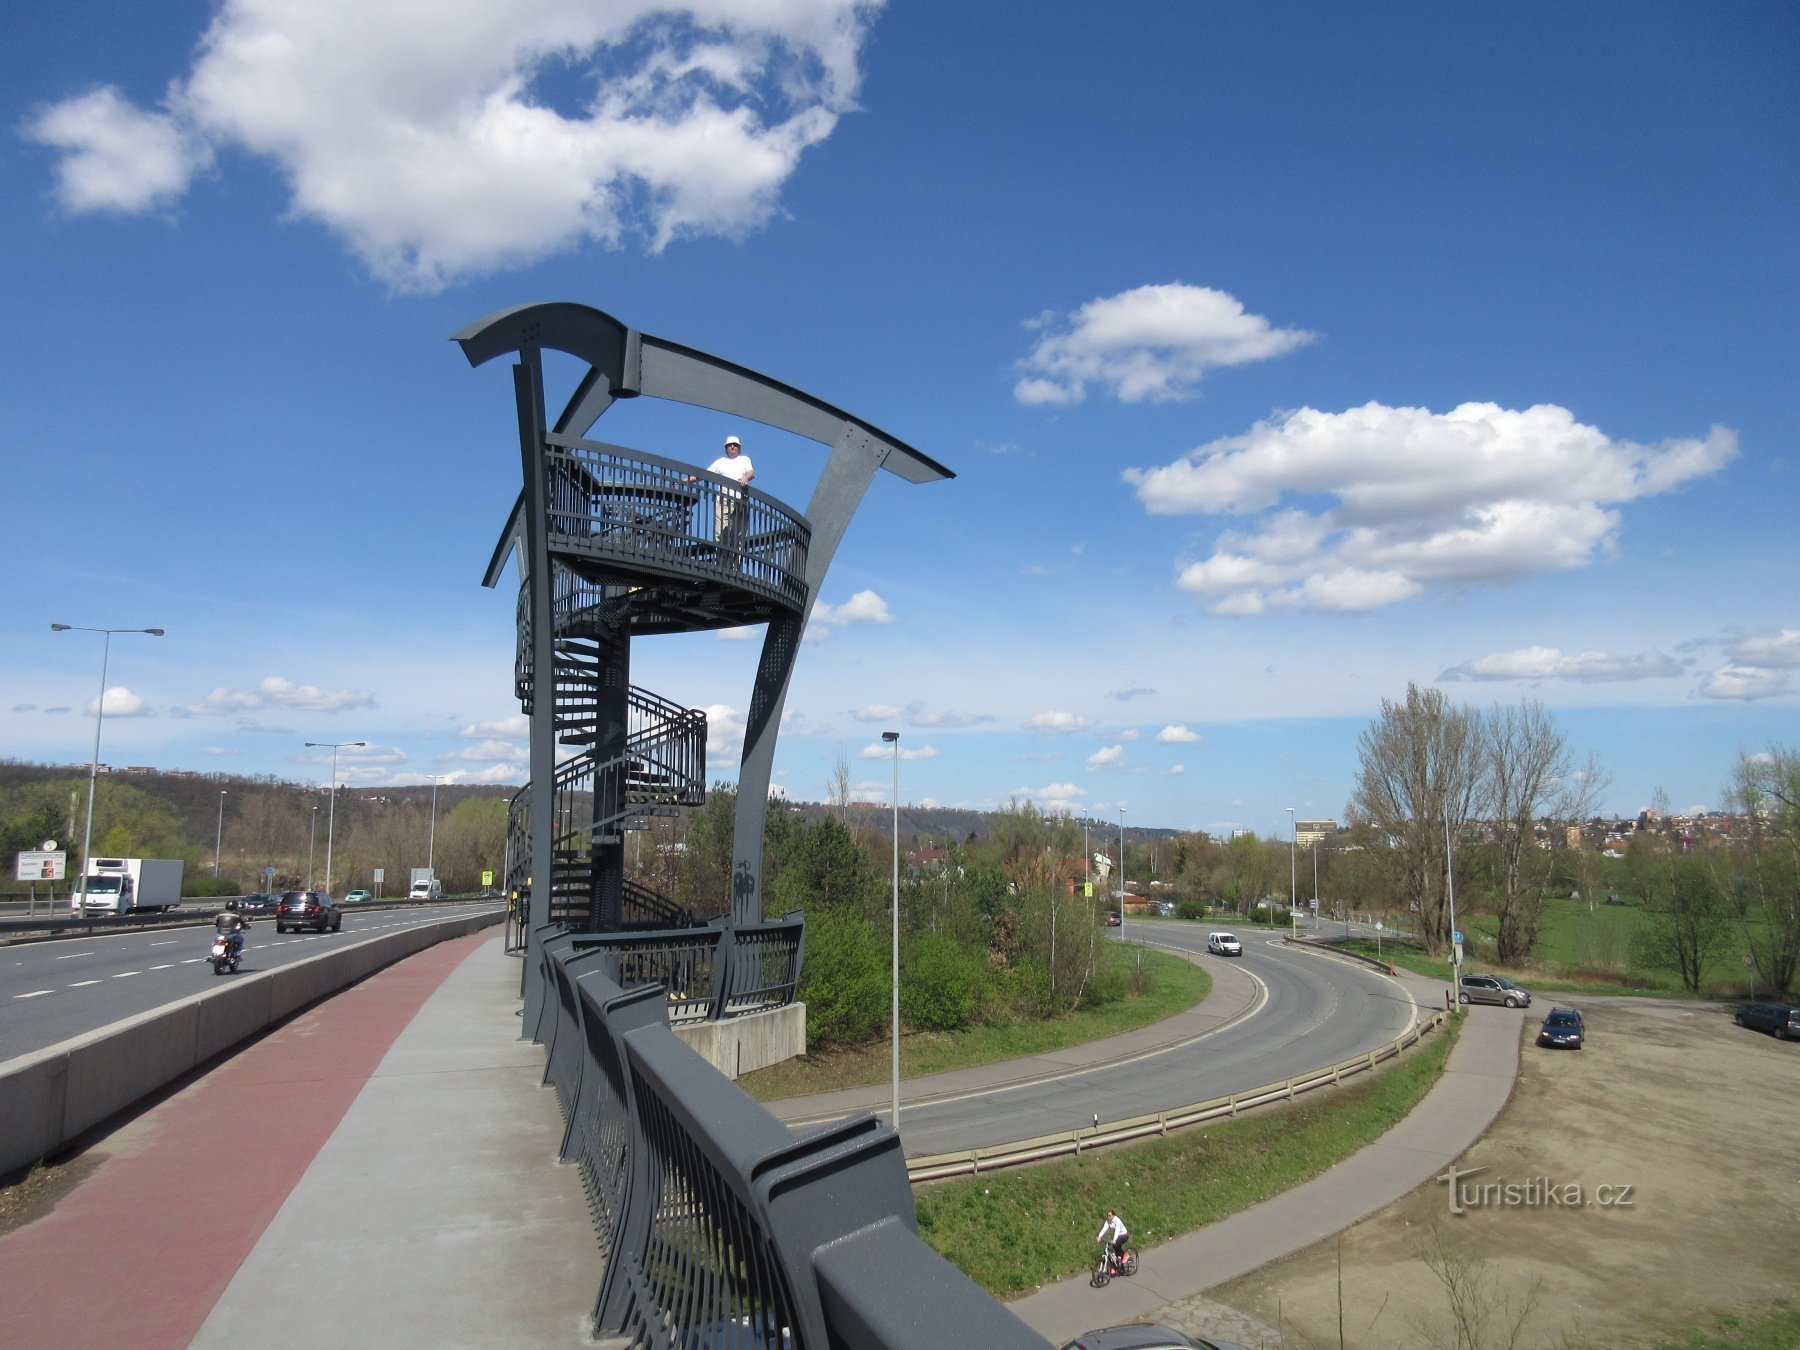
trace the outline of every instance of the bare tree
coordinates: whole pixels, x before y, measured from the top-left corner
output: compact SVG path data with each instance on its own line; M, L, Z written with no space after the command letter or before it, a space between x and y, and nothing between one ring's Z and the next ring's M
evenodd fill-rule
M1564 736L1538 701L1527 698L1515 707L1494 707L1482 725L1485 814L1490 818L1497 859L1498 959L1502 965L1519 966L1531 960L1548 894L1549 869L1539 864L1538 834L1586 816L1605 781L1592 757L1578 772Z
M1731 797L1750 823L1748 838L1733 851L1736 865L1732 885L1737 917L1760 982L1775 990L1791 990L1800 971L1800 752L1778 747L1756 755L1742 754L1733 774ZM1762 924L1752 923L1751 906L1760 912Z
M1421 689L1409 684L1404 702L1383 700L1379 717L1359 737L1359 770L1348 813L1354 822L1366 824L1400 897L1418 912L1425 949L1434 953L1443 949L1449 936L1445 881L1447 834L1455 834L1471 818L1481 799L1483 758L1479 716L1468 708L1451 704L1438 689Z

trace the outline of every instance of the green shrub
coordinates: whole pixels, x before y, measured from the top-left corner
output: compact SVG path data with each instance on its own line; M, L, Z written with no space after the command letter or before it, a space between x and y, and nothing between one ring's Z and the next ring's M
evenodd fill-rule
M217 877L208 876L204 877L185 877L183 885L183 897L198 898L209 898L225 896L241 896L246 894L237 880L223 876Z
M882 934L856 913L842 908L821 908L807 916L805 954L799 996L807 1005L807 1031L809 1044L820 1047L863 1044L880 1033L888 1012L889 984L887 945Z
M903 1025L920 1031L953 1031L965 1029L972 1021L980 1004L983 972L974 955L945 934L921 933L908 938L902 946L901 1006Z

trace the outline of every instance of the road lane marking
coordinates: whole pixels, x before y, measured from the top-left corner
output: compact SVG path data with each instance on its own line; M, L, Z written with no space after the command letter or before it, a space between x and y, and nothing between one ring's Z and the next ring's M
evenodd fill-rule
M149 968L151 970L160 970L172 968L175 963L164 963L166 964L156 965Z
M14 995L14 999L26 999L38 997L54 992L50 990L39 990L35 991Z
M150 944L153 946L176 945L176 940L167 940L163 941L157 942Z
M91 979L72 983L66 987L71 988L75 988L84 987L100 983L100 979Z
M134 971L116 973L112 978L116 979L132 977L142 972Z
M72 959L78 957L96 954L98 949L88 949L90 950L74 952L56 956L54 959L59 960Z

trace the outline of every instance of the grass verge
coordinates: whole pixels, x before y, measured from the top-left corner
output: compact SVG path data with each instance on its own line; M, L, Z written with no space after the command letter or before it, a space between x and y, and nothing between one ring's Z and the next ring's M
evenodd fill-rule
M1461 1022L1454 1016L1446 1029L1394 1065L1335 1089L1321 1089L1278 1111L1190 1129L1164 1139L1011 1171L938 1183L915 1189L920 1234L938 1251L996 1297L1010 1296L1086 1268L1096 1248L1092 1240L1109 1205L1121 1211L1140 1249L1177 1237L1259 1203L1317 1175L1381 1135L1404 1117L1439 1078Z
M1659 1333L1653 1340L1631 1342L1648 1350L1789 1350L1800 1345L1800 1305L1782 1298L1763 1308L1732 1313L1712 1311L1672 1332ZM1572 1350L1587 1350L1591 1342L1564 1342Z
M1150 977L1148 990L1095 1008L1038 1022L976 1027L960 1033L922 1033L902 1036L902 1078L907 1078L1041 1054L1147 1026L1195 1006L1211 992L1211 979L1199 966L1176 956L1128 944L1108 944L1104 949L1108 959L1128 969L1140 956ZM887 1082L891 1073L891 1052L886 1040L873 1046L803 1057L742 1076L738 1085L759 1101Z
M1691 996L1664 983L1650 983L1624 973L1599 973L1593 978L1555 974L1541 970L1521 971L1497 966L1493 963L1465 960L1464 970L1503 974L1534 992L1616 994L1677 999ZM1410 972L1450 984L1449 963L1446 957L1428 957L1418 946L1390 941L1381 942L1379 953L1375 942L1360 939L1333 941L1330 946L1377 957Z

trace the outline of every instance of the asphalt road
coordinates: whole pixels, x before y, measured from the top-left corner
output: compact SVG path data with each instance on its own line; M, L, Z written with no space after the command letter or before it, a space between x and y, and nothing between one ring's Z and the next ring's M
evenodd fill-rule
M1241 958L1204 958L1209 965L1229 961L1261 981L1267 993L1262 1006L1249 1016L1193 1042L1128 1062L1074 1072L1052 1081L1026 1084L905 1109L905 1151L912 1156L989 1146L1089 1126L1096 1114L1104 1122L1169 1109L1278 1081L1367 1052L1401 1035L1414 1020L1414 1004L1396 982L1342 960L1284 948L1268 930L1234 928L1245 948ZM1124 937L1203 953L1210 925L1126 920Z
M253 919L244 960L236 976L215 977L206 958L213 929L210 921L193 927L114 933L0 948L0 1062L59 1042L210 989L227 980L301 960L328 949L324 944L346 944L380 932L413 927L450 914L497 909L493 901L466 904L360 912L346 908L341 933L276 933L272 916Z

